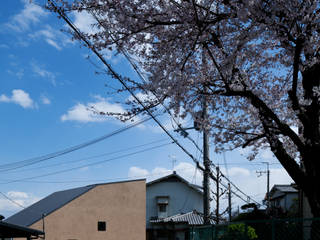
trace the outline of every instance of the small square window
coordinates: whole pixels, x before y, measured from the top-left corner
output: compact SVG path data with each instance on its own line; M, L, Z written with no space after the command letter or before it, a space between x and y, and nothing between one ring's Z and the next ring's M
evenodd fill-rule
M165 204L159 204L159 212L166 212L167 210L167 205Z
M106 231L106 222L104 221L98 221L98 231Z

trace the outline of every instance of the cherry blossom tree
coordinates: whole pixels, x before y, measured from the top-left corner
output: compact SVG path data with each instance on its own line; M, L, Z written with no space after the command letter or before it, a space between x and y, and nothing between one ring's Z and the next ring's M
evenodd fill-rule
M249 146L252 152L248 158L253 159L261 148L269 148L295 182L306 194L314 216L320 218L320 131L319 127L320 71L320 1L304 0L134 0L78 0L71 3L59 0L58 10L67 14L70 10L90 13L97 22L95 32L84 34L100 52L109 49L130 55L146 77L146 81L135 81L125 78L128 84L136 91L146 94L153 93L156 97L144 99L149 106L156 106L161 102L182 117L191 116L198 121L201 116L201 104L203 97L207 101L209 113L208 119L203 119L203 126L210 128L211 134L217 151ZM139 107L133 100L131 115L139 112Z

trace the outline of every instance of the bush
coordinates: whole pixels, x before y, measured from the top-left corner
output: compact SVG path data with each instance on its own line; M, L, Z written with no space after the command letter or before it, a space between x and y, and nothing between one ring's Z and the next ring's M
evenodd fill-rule
M225 234L222 235L220 239L227 240L246 240L257 239L258 237L258 235L256 233L254 228L250 226L246 226L244 223L240 223L238 224L232 224L227 227L227 230ZM247 227L247 231L246 229Z

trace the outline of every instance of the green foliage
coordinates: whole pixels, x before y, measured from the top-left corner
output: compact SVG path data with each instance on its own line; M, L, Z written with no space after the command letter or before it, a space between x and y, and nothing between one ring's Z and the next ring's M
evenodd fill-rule
M225 234L223 235L221 239L235 239L239 240L256 239L258 238L258 235L256 233L254 228L250 226L247 225L247 227L244 223L240 223L238 224L233 224L229 225Z

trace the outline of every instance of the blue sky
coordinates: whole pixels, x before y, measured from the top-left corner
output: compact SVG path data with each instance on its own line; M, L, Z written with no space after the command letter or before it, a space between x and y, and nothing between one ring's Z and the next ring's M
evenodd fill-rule
M0 11L0 111L0 165L16 162L62 150L91 140L114 131L128 125L111 118L98 116L87 109L93 106L100 111L124 111L124 106L120 104L130 95L112 93L112 89L104 85L115 87L120 85L108 76L103 74L94 74L102 65L93 57L86 59L91 53L77 42L72 42L68 34L59 30L65 28L64 22L38 5L27 0L12 0L4 2ZM142 178L153 179L167 174L174 168L182 176L195 183L201 184L201 173L195 170L191 160L176 146L170 143L170 139L151 120L138 126L83 149L30 166L10 171L0 171L0 191L20 205L27 206L55 191L100 182L116 181L131 178ZM258 162L269 161L271 164L271 183L289 183L290 179L269 151L262 151L257 161L250 163L242 156L247 151L242 149L226 153L225 158L228 165L228 175L242 189L259 201L265 193L266 176L257 178L255 170L265 170L265 165ZM135 78L135 74L123 57L107 54L107 60L122 74ZM17 205L0 195L0 213L6 217L22 209ZM162 115L162 121L195 157L201 159L200 153L185 139L174 133L171 120ZM80 29L90 31L90 17L74 13L71 17ZM117 159L110 159L161 145L167 145L137 154ZM215 155L211 154L216 164L224 164L223 155ZM191 136L201 145L201 134L191 131ZM192 122L184 120L183 125L192 127ZM58 174L53 173L71 168L75 169ZM46 177L35 177L46 174L52 174ZM99 161L100 164L85 166ZM235 204L241 204L235 198ZM41 0L39 4L46 2Z

